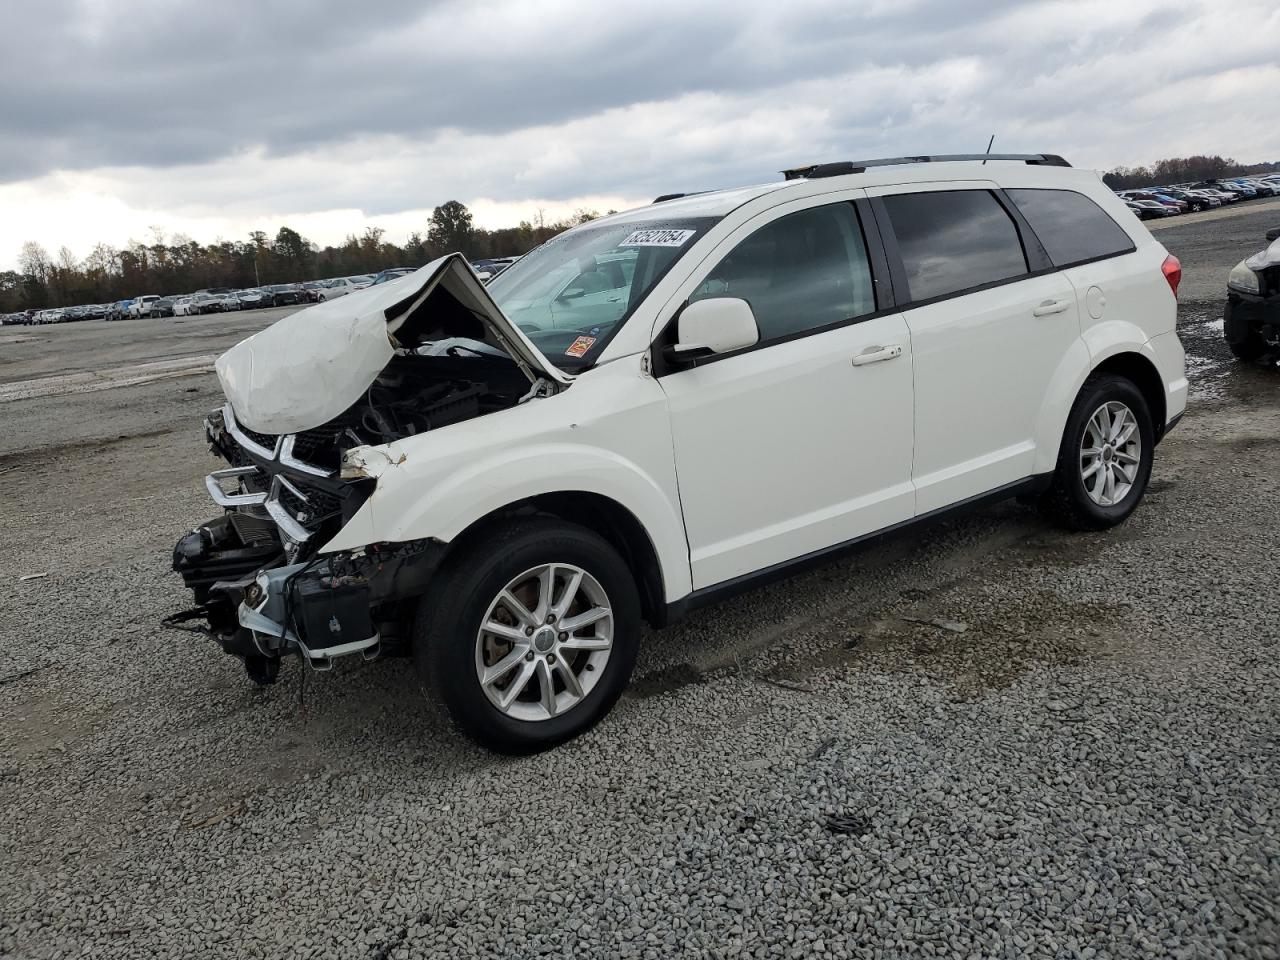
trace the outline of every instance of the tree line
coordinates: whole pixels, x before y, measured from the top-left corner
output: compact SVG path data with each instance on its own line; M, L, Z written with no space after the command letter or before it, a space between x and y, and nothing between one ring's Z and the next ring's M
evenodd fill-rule
M460 202L450 201L435 208L423 232L412 232L401 246L389 241L383 229L372 226L334 246L319 247L288 226L281 226L274 237L257 230L244 241L219 240L206 246L184 236L168 236L155 229L151 244L132 241L122 250L101 242L82 260L64 246L54 256L35 241L22 246L18 271L0 271L0 313L115 301L145 294L179 294L205 288L227 287L240 289L271 284L375 273L390 266L420 266L445 253L460 251L471 259L521 255L562 231L600 215L584 208L563 221L547 222L541 214L514 227L489 230L475 225L470 211Z
M1115 168L1104 175L1103 180L1108 187L1118 190L1148 186L1198 182L1209 180L1267 173L1280 170L1280 163L1265 163L1243 164L1232 158L1226 158L1216 155L1211 156L1198 155L1189 157L1162 159L1149 166Z
M598 216L595 211L581 210L565 220L546 222L542 215L513 227L490 230L475 226L471 212L457 200L435 207L424 231L411 233L401 246L389 241L383 229L370 226L359 235L349 235L340 245L320 247L286 225L279 228L274 238L259 230L240 241L219 240L205 246L185 236L165 236L157 229L150 244L132 241L122 250L101 242L82 260L64 246L54 256L35 241L23 244L18 271L0 271L0 313L91 303L106 303L145 294L177 294L210 287L238 288L371 273L392 266L419 266L443 254L459 250L471 259L520 255L570 227ZM1231 158L1201 155L1160 160L1147 167L1117 167L1102 177L1112 190L1280 171L1280 163L1243 164Z

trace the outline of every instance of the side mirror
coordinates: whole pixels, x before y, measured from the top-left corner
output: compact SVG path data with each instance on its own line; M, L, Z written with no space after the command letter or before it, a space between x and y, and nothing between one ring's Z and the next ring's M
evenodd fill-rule
M1268 230L1265 236L1268 241L1274 241L1280 238L1280 227L1279 227Z
M679 315L677 329L677 343L667 348L665 352L667 359L677 362L741 349L756 344L759 339L759 329L748 301L736 298L713 298L690 303Z

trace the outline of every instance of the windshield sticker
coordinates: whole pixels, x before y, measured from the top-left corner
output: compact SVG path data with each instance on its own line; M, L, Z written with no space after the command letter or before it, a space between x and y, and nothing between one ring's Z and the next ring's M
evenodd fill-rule
M691 229L646 229L633 231L618 247L641 246L672 247L680 247L693 236L695 231Z
M592 346L596 342L596 338L591 336L579 336L565 351L565 355L576 358L581 358Z

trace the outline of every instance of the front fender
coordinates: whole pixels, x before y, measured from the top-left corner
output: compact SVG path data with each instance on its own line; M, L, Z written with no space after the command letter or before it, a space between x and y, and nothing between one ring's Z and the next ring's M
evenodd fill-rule
M668 602L691 592L689 556L679 498L666 396L635 356L603 364L580 375L568 389L494 413L431 430L384 445L347 450L343 471L377 481L371 496L322 552L349 550L371 543L433 539L448 543L477 521L515 503L549 493L585 493L607 498L631 513L648 535L657 555Z

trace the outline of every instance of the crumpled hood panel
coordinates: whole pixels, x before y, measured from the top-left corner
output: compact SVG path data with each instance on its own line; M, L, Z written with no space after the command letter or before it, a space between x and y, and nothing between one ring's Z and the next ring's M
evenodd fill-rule
M1280 238L1271 243L1268 247L1246 259L1245 264L1249 269L1259 272L1273 266L1280 265Z
M331 420L355 403L394 356L394 332L439 284L484 320L485 340L512 356L533 380L541 377L563 386L571 379L548 362L525 336L505 318L463 256L455 253L435 260L410 275L298 311L233 346L217 359L215 368L223 390L239 422L258 433L287 434L312 429Z

